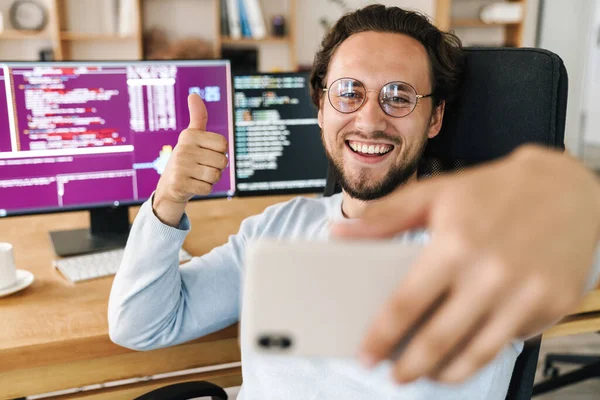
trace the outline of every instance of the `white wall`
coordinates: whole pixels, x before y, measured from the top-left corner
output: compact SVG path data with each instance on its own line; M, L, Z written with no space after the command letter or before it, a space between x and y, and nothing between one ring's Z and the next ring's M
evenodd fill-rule
M522 46L525 47L536 47L536 39L538 23L538 13L540 0L527 0L525 14L525 18L523 31Z
M567 118L565 130L565 145L572 154L582 156L581 146L583 141L583 137L581 129L581 117L583 105L583 95L585 86L584 75L589 45L591 23L593 16L593 0L579 0L575 1L555 0L544 0L544 8L542 12L540 46L556 53L563 59L569 75L569 96L567 108Z
M600 0L596 0L595 7L595 15L591 30L591 37L589 49L589 58L584 79L586 83L585 88L583 109L586 116L586 121L584 129L584 143L600 146Z

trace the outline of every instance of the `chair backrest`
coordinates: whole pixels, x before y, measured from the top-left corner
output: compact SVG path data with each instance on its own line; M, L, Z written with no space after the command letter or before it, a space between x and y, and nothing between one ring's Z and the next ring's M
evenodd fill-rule
M564 134L567 100L568 78L563 62L555 53L541 49L509 48L466 48L465 70L461 91L455 102L447 106L440 134L428 142L419 170L419 177L425 177L448 171L459 171L468 166L495 159L506 155L519 146L526 143L535 143L564 150ZM516 362L507 399L518 400L531 398L534 375L539 351L540 337L528 342ZM324 196L328 196L340 191L330 167Z

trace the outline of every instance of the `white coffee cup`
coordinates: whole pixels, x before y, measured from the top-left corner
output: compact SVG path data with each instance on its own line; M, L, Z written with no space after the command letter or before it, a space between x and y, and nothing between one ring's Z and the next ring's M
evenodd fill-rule
M16 268L14 260L13 251L13 246L9 243L4 242L0 242L0 290L4 289L14 284L17 278L16 272Z

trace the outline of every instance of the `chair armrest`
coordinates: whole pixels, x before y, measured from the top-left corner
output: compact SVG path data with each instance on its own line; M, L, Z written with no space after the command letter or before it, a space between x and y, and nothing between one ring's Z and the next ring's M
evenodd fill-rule
M525 341L523 350L516 360L509 387L506 400L528 400L532 398L533 387L541 343L541 334Z
M209 397L214 400L227 400L228 398L227 393L220 386L204 381L193 381L191 382L187 382L177 383L154 390L136 398L135 400L187 400L198 397Z

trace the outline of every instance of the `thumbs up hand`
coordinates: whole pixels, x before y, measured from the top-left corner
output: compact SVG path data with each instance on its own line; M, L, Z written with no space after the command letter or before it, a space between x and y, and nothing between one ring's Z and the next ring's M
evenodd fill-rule
M210 193L214 184L220 180L222 172L228 164L228 160L225 154L228 146L227 141L222 135L206 131L208 116L206 108L201 98L195 94L191 94L188 98L188 105L190 116L189 127L181 132L176 146L159 181L153 201L153 209L158 218L165 223L173 226L177 225L189 200L196 195L206 195Z

